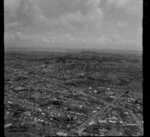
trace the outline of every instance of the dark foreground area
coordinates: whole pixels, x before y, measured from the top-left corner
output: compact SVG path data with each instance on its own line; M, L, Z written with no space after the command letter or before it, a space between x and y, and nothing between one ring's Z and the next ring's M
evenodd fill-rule
M5 116L5 123L4 127L5 131L5 137L39 137L62 136L131 136L136 136L143 135L143 111L142 88L142 59L141 55L135 54L115 54L107 53L85 52L68 53L64 52L5 52L5 106L4 110Z

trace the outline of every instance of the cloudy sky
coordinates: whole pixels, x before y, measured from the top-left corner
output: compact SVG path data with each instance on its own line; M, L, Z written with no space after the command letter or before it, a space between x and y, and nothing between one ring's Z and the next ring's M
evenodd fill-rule
M20 47L49 48L83 48L106 49L124 49L133 50L142 49L142 19L143 15L142 10L143 4L143 0L4 0L4 4L5 34L5 47Z

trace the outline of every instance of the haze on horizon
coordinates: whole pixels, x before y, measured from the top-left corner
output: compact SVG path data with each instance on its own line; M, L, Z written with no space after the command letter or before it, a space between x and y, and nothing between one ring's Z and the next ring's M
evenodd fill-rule
M11 48L22 49L20 48L29 49L67 49L65 48L74 49L106 49L135 50L142 50L142 36L143 0L4 0L4 4L5 36L5 48L7 49Z

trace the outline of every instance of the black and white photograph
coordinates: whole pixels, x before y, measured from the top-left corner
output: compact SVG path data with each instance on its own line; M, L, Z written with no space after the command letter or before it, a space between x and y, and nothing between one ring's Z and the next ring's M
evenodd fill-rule
M63 136L67 137L74 136L144 136L143 105L143 47L143 25L143 0L4 0L4 137L44 137Z

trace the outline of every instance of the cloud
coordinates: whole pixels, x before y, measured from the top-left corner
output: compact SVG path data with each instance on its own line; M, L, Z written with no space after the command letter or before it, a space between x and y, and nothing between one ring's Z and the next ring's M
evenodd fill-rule
M102 16L102 11L98 8L100 3L100 0L76 0L76 2L73 1L75 0L62 0L64 1L56 0L41 0L43 1L37 0L5 0L5 23L7 27L13 27L12 22L18 22L18 26L22 26L22 28L29 27L29 26L36 27L38 30L38 26L40 28L48 27L46 28L66 28L71 29L75 28L86 29L93 28L94 25L99 26L101 22ZM74 6L73 3L76 3L77 6ZM79 4L83 5L80 8ZM71 10L72 7L75 10Z
M4 0L6 1L5 4L5 22L6 24L14 21L18 22L22 25L24 26L28 26L29 24L32 25L38 23L41 19L42 17L41 10L38 5L38 0L25 0L27 1L21 0Z
M61 44L67 43L78 44L118 44L131 43L135 43L135 40L128 40L124 39L121 35L117 34L109 35L104 35L97 37L81 37L76 35L72 35L68 33L64 34L51 34L53 33L47 34L29 34L22 32L18 32L14 33L6 33L5 36L5 42L12 41L28 41L36 43L51 44L51 43L56 44L62 43Z
M10 13L12 17L13 16L15 15L17 11L19 6L20 6L20 0L4 0L5 11Z
M98 8L100 4L101 0L87 0L87 1L84 5L84 10L82 10L83 15L84 14L87 14L97 9L98 9Z
M143 0L108 0L108 4L111 5L113 5L118 8L123 9L126 13L131 14L137 16L138 16L142 14L142 6Z
M108 4L113 4L117 6L117 7L124 8L132 1L130 0L108 0Z
M42 43L50 44L65 43L83 43L83 45L95 43L99 45L100 44L105 44L110 45L114 43L116 44L127 43L132 43L132 41L128 41L124 38L128 36L128 38L133 39L136 37L136 32L138 33L138 37L135 41L141 37L141 30L136 28L136 22L140 20L142 8L142 0L4 0L5 12L5 33L10 33L10 35L6 35L5 39L8 41L14 40L14 44L18 40L21 44L21 41L25 41L25 46L27 41L42 45ZM131 34L130 32L131 28L133 30ZM113 12L111 8L113 6ZM113 34L117 32L119 34Z
M139 22L137 30L137 35L136 40L137 38L137 43L140 45L142 45L142 39L143 31L141 23Z
M130 13L137 16L142 16L142 11L143 9L142 4L143 6L143 1L141 0L136 0L136 2L134 2L132 1L131 5L127 8L126 12L129 13Z
M86 4L85 2L84 9L85 10L78 10L78 11L66 14L63 16L61 16L61 19L65 20L71 24L77 29L77 28L81 29L83 28L85 30L91 30L96 28L100 28L102 24L103 14L103 13L99 7L100 1L101 0L88 0Z
M75 29L79 28L77 29L81 29L83 28L84 30L89 29L89 30L94 28L92 27L97 27L101 26L102 16L102 12L101 14L100 10L95 10L95 11L91 13L86 15L82 15L81 11L78 11L74 13L65 14L67 15L61 17L61 19L63 19L70 23L71 25L72 23L72 25Z
M128 25L128 23L126 22L121 21L117 23L118 27L124 27Z
M116 44L119 43L123 43L125 41L123 37L122 39L122 36L118 34L112 34L114 35L110 35L109 38L110 38L112 43Z
M66 33L65 35L61 34L62 35L54 35L56 34L50 35L42 35L38 34L32 35L28 35L24 33L20 32L16 32L18 33L6 34L5 35L5 48L10 48L14 49L14 48L18 49L22 48L33 49L42 49L61 48L84 48L89 49L87 48L94 49L132 49L130 50L140 49L141 51L141 45L137 45L137 41L135 40L127 40L123 38L119 35L118 34L110 35L104 35L100 37L93 37L89 38L85 37L86 38L74 36Z

